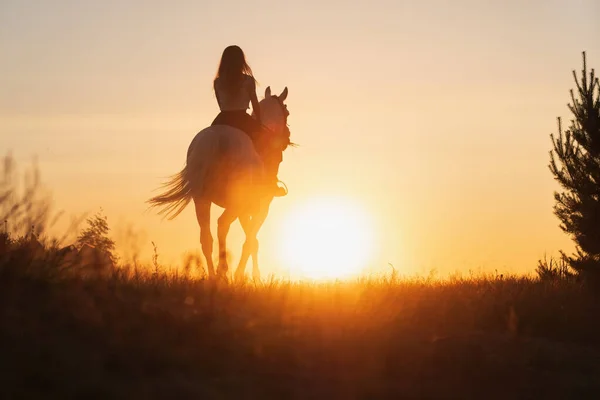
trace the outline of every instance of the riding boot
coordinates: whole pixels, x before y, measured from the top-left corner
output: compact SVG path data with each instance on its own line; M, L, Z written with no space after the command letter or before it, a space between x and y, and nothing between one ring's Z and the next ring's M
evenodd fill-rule
M273 197L282 197L287 195L287 191L286 188L279 186L278 183L279 181L277 177L275 177L271 179L266 179L264 183L266 192L269 195L273 195Z
M282 197L287 195L287 191L284 187L280 187L278 184L279 180L277 179L274 185L274 197Z

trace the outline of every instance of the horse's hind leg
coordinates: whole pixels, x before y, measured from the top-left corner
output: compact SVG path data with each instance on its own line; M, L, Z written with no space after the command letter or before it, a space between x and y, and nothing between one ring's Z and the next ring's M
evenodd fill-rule
M209 277L214 277L215 275L214 265L212 260L213 240L210 230L210 211L211 203L203 200L194 198L195 208L197 218L200 229L200 240L203 254L205 258Z
M226 275L228 271L228 266L226 258L227 255L226 240L230 227L237 217L234 213L227 209L225 210L218 220L218 227L217 231L219 251L219 261L217 269L217 273L220 275Z

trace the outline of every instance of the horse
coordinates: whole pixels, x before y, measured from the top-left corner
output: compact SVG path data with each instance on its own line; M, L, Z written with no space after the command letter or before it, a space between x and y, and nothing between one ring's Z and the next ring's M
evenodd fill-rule
M265 221L274 196L266 182L276 177L285 149L292 145L287 120L289 114L285 101L288 95L287 87L278 95L272 95L270 87L266 87L264 98L259 103L262 123L266 129L254 140L242 130L227 125L213 125L198 132L189 145L184 168L162 185L165 191L147 201L151 207L162 208L157 212L173 220L193 200L198 224L200 229L200 243L206 263L209 278L216 277L226 278L229 268L226 258L226 240L231 224L238 218L245 235L242 253L235 274L235 280L243 279L248 259L252 257L252 276L255 281L261 280L258 264L258 232ZM217 222L219 256L216 275L212 259L213 239L210 229L210 208L213 203L224 209Z

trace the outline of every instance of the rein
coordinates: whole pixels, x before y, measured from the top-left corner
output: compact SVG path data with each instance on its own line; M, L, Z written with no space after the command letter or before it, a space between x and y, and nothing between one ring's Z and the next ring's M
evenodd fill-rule
M284 118L284 124L282 135L285 135L287 140L286 146L296 147L298 146L294 143L290 141L291 133L289 129L288 123L288 119L289 113L280 98L276 95L271 95L270 97L275 99L280 108L282 114ZM270 129L263 125L264 129L270 130Z

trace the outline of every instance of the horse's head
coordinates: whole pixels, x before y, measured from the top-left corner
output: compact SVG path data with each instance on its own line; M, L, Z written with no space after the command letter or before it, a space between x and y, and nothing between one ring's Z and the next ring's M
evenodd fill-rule
M287 121L289 114L285 101L288 95L288 90L286 86L280 95L272 95L270 87L266 87L265 96L259 103L262 124L269 129L259 138L259 144L261 155L264 161L268 174L277 174L282 158L283 151L292 144L290 137L290 132Z
M282 152L291 144L290 139L290 132L287 124L287 120L290 113L287 108L285 101L288 95L288 90L286 86L280 95L272 95L270 86L265 89L265 97L259 103L262 124L271 130L271 135L268 139L273 147L280 148Z

